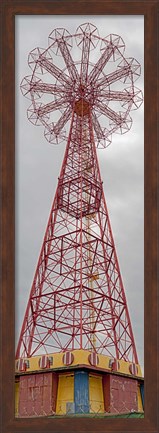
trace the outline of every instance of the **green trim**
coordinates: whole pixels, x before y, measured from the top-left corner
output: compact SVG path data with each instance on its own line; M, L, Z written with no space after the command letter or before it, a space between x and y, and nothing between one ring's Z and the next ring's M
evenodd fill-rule
M82 417L99 418L132 418L144 418L144 412L128 412L130 413L116 414L101 413L99 414L94 413L82 414L76 414L64 415L60 416L58 415L50 416L47 418L68 418L77 417L84 418Z

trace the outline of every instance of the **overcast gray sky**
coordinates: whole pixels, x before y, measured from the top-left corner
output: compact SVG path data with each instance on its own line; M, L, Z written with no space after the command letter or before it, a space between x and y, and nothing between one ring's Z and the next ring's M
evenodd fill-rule
M30 104L28 100L22 96L19 86L24 76L32 74L27 62L29 52L36 47L48 48L48 36L52 30L58 27L64 27L73 35L79 25L85 22L90 22L98 28L100 36L104 37L111 33L120 35L124 40L126 47L124 57L135 57L141 64L142 69L141 76L135 84L143 91L144 63L144 21L143 16L31 16L16 16L16 344L18 338L27 303L32 282L54 195L58 177L64 153L65 143L58 146L50 145L45 139L43 133L43 127L35 127L28 121L26 111ZM111 145L106 149L98 150L98 156L107 204L123 281L140 363L143 368L144 362L144 347L143 340L144 318L144 273L143 269L144 257L144 242L143 237L144 215L143 209L144 199L144 114L144 105L137 110L132 112L133 125L130 131L123 135L114 134Z

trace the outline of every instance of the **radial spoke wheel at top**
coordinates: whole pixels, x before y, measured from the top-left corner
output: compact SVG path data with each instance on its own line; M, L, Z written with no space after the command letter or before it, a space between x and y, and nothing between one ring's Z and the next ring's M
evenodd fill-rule
M90 113L96 145L98 147L107 147L111 142L112 133L116 132L122 134L128 131L131 127L132 123L130 111L138 108L141 104L143 99L141 91L134 86L134 82L139 78L141 71L140 64L133 58L124 58L125 46L124 41L120 36L113 34L101 38L96 27L88 22L79 26L75 34L71 36L66 29L58 28L51 32L48 39L48 48L44 49L39 47L32 50L28 58L28 63L32 71L32 75L24 78L21 84L21 90L24 96L29 97L32 103L28 110L28 119L33 123L37 125L43 125L45 128L45 136L48 141L56 144L60 141L68 138L69 124L73 110L79 115ZM94 64L94 59L98 60Z
M111 142L113 133L126 133L131 128L132 122L130 111L137 109L143 101L142 92L133 85L141 73L140 65L135 59L124 57L125 45L121 37L114 34L101 38L96 27L88 22L79 26L75 34L71 36L67 30L59 28L50 32L48 49L34 48L27 59L33 74L24 78L21 84L21 93L32 101L27 112L30 121L34 124L43 126L46 139L51 143L57 144L67 139L67 145L55 195L24 319L17 350L16 357L29 357L35 354L85 349L134 363L138 362L134 339L122 280L106 205L96 152L96 147L107 147Z

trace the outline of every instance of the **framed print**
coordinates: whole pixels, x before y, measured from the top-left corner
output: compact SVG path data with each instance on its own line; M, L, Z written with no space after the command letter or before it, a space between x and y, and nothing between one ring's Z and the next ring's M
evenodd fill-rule
M157 115L157 21L158 1L128 2L69 2L61 1L31 2L5 0L2 4L2 219L2 423L4 432L43 431L136 431L146 432L157 431L157 214ZM110 198L111 221L114 206L116 217L113 222L119 255L119 264L114 241L101 180L100 167L104 184L110 182ZM140 75L140 60L144 69L144 125L140 117L135 137L135 123L139 111L143 112L142 79L138 88L134 82ZM94 146L107 148L112 139L114 149L106 162L98 151L99 166ZM130 387L131 382L131 396L121 409L121 385ZM145 388L144 416L135 417L136 412L143 414L142 387L143 378L141 370L144 366ZM53 144L67 143L63 161L64 145L49 149L47 160L45 146L46 140ZM52 167L50 163L52 158L58 183L56 191L50 180ZM15 344L17 348L16 356L17 413L15 409L14 377L15 372ZM144 265L144 360L143 355L143 302L142 287L143 261ZM124 289L119 265L125 263L125 277L129 290ZM38 221L31 226L28 215L35 219L33 211L35 198ZM118 166L120 162L121 171L127 166L128 176L125 186ZM142 249L143 242L143 167L144 171L144 253ZM27 109L28 118L33 125L24 126L22 117ZM127 244L126 235L117 236L123 227L129 233L130 245ZM28 60L31 72L27 71L24 54L29 48L30 53ZM41 253L36 267L40 247L35 240L44 236ZM55 196L46 230L45 225L53 196ZM72 49L72 39L81 53L79 62L76 49ZM42 128L34 128L41 123L44 130L44 138L40 148ZM117 29L129 41L125 50L124 38L117 35ZM34 274L32 288L29 296L30 277L29 272ZM31 99L31 103L17 94L20 85L23 96ZM119 141L126 156L120 160ZM45 48L34 48L43 45L49 34L49 41ZM125 204L125 220L119 209ZM23 244L19 240L23 220ZM37 135L37 143L32 136L29 128ZM26 183L32 193L28 200ZM117 131L121 133L121 142L118 134L115 142L114 135ZM50 192L44 193L50 181ZM135 149L130 153L131 146L135 141ZM141 395L133 400L139 389ZM26 288L22 294L20 290L22 285ZM96 49L100 41L99 55ZM115 390L111 383L116 380ZM30 384L35 378L36 386ZM23 254L26 247L30 252ZM44 38L41 29L46 30ZM109 151L103 149L103 156ZM109 69L105 73L105 63ZM144 135L144 155L142 144ZM144 65L141 59L144 52ZM60 113L56 119L55 111ZM121 416L110 416L116 413ZM133 120L134 126L130 132ZM129 151L126 145L129 141Z

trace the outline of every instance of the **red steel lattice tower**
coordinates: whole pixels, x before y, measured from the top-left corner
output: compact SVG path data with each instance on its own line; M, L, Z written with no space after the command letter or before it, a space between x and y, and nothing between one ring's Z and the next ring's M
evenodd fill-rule
M96 27L88 23L81 25L72 37L65 29L56 29L49 35L49 45L47 49L37 48L30 53L28 61L33 75L25 77L21 84L22 93L31 99L31 105L28 110L28 118L34 124L38 125L42 124L45 128L44 135L48 141L55 144L67 139L66 149L57 187L30 294L17 349L16 358L33 356L34 354L67 351L77 349L84 349L132 362L138 363L134 339L122 280L110 224L97 157L96 147L107 147L111 142L112 132L126 133L132 125L130 110L138 108L142 102L142 92L134 86L134 82L140 75L140 64L133 58L124 58L125 45L121 37L112 34L105 38L100 38ZM75 58L81 47L80 61L73 60L73 54ZM73 38L76 42L76 49L71 52ZM60 65L54 65L57 58ZM92 62L95 57L96 63Z

